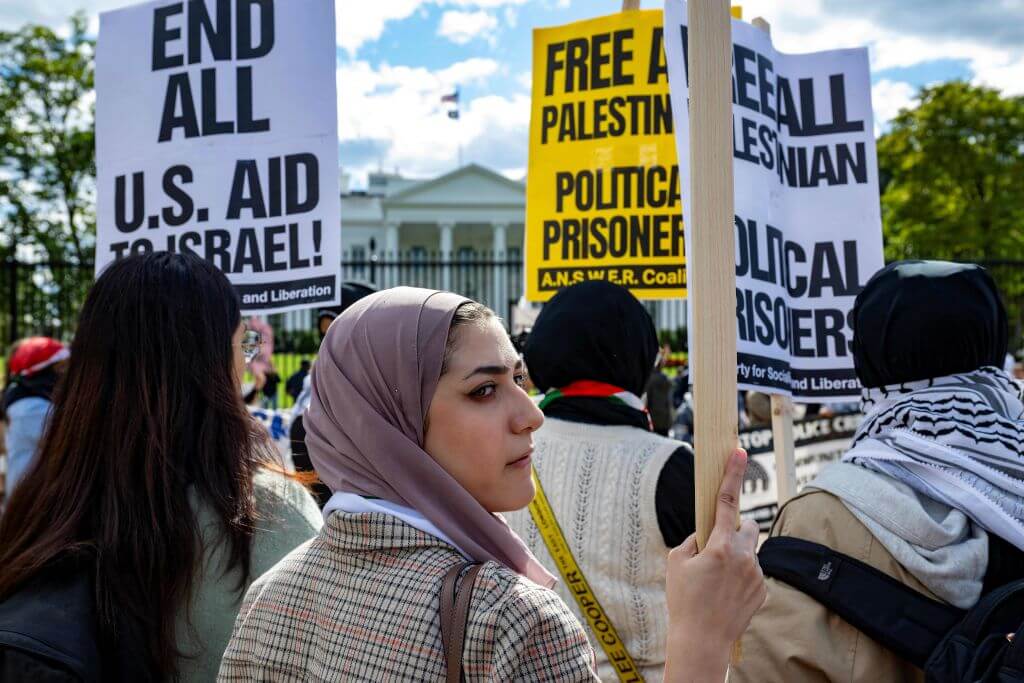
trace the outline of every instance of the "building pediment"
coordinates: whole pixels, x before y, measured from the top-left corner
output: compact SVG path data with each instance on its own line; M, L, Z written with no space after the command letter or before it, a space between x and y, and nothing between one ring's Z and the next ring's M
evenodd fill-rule
M425 181L404 189L384 199L382 203L385 209L458 207L462 209L491 207L498 208L517 208L521 210L525 207L525 185L476 164L470 164L447 174Z

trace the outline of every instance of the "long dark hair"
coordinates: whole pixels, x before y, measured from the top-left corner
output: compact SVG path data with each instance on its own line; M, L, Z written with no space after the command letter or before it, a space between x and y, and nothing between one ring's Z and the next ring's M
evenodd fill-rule
M175 620L189 599L202 556L200 531L190 495L209 504L220 522L230 558L226 572L239 571L239 590L248 583L254 522L253 474L265 461L264 443L241 401L234 371L232 336L241 320L238 298L224 275L198 257L161 253L127 258L109 266L93 286L81 312L67 373L56 389L50 422L34 462L14 492L0 521L0 600L4 600L38 572L70 557L85 561L94 572L100 646L109 653L127 635L138 641L150 670L160 678L174 678L182 651L176 639Z

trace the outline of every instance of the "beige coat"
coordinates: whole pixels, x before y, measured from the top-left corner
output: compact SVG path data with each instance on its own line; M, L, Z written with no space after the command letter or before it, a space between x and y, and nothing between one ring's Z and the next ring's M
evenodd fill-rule
M742 641L742 662L730 671L729 683L795 683L827 681L868 683L895 682L924 682L923 673L824 608L811 597L779 581L767 578L768 596L765 605L755 616ZM782 510L771 535L797 537L824 545L870 565L934 600L939 599L905 570L854 515L832 494L812 489L789 502Z
M450 568L465 561L455 548L387 514L336 512L329 517L318 536L295 550L250 586L219 670L219 682L279 681L300 682L369 681L444 681L446 671L440 632L440 594L443 578ZM595 657L581 626L557 595L496 563L487 562L475 581L465 639L462 662L467 681L564 681L568 683L596 680Z

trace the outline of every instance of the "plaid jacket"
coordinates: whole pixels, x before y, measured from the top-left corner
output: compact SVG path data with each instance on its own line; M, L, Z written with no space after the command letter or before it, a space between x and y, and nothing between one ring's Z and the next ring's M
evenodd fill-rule
M465 560L453 547L389 515L371 513L333 513L317 537L299 547L251 585L239 613L230 642L222 661L218 681L443 681L446 671L440 631L440 590L446 570ZM554 592L536 585L497 563L487 563L476 580L464 646L463 665L467 681L592 681L597 679L593 653L582 626Z

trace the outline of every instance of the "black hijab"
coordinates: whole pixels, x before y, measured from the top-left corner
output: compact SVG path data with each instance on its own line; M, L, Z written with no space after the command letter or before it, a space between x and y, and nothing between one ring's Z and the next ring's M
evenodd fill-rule
M538 317L526 343L524 359L532 380L540 391L562 388L577 380L588 380L611 384L641 397L652 371L658 352L658 342L653 322L645 307L624 287L602 281L589 281L563 289L546 304ZM614 406L603 398L573 397L552 402L544 411L548 416L600 424L630 424L648 429L647 414L624 406Z
M853 313L853 352L857 376L864 387L873 388L973 371L984 366L1002 367L1008 347L1007 316L993 279L982 267L972 264L914 260L892 263L876 273L856 298Z

